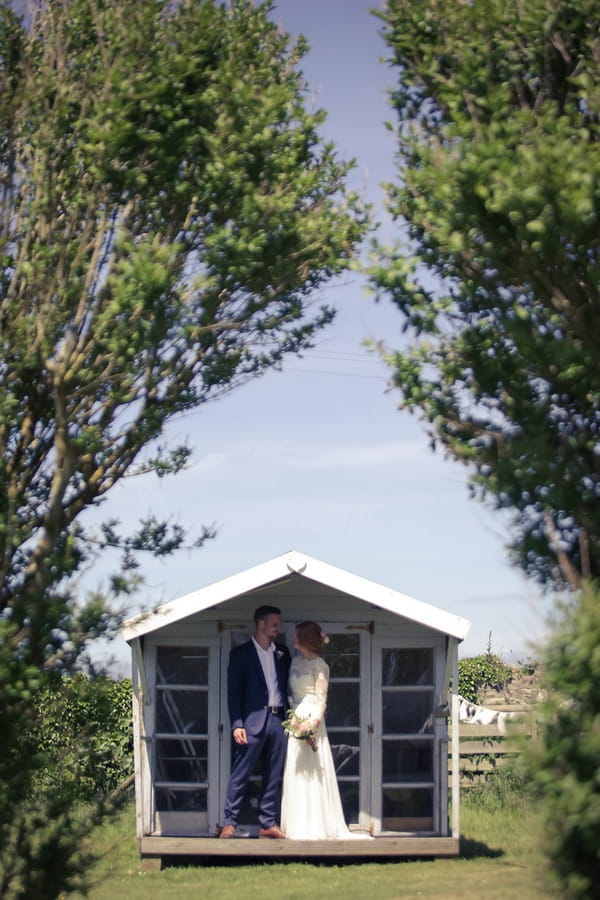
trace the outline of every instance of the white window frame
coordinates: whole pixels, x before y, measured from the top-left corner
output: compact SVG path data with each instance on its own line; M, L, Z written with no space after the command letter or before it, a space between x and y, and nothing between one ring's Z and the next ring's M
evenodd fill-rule
M188 834L214 834L218 816L218 789L220 765L219 714L219 705L214 685L221 692L219 680L221 637L199 635L191 637L166 637L149 640L144 649L145 665L148 682L152 687L150 703L144 707L144 732L150 750L143 757L143 783L147 785L143 800L145 834L181 835ZM204 823L196 812L160 812L156 810L154 781L156 742L156 705L155 700L157 692L156 673L157 649L159 647L188 647L207 648L209 653L208 676L208 743L207 747L208 765L207 810Z
M433 744L432 780L407 784L407 788L433 787L432 806L432 833L440 834L440 764L443 734L438 720L435 716L435 710L443 673L441 639L436 636L417 638L403 638L400 634L396 637L392 636L380 637L374 636L372 640L372 673L371 678L373 707L372 708L372 801L373 825L375 834L392 833L382 831L382 797L383 783L381 757L382 723L382 683L381 672L382 650L387 649L433 649L433 682L422 689L432 694L433 727L430 735L404 735L408 739L424 740ZM418 685L405 686L407 691L414 691L420 689ZM445 728L445 721L441 727Z

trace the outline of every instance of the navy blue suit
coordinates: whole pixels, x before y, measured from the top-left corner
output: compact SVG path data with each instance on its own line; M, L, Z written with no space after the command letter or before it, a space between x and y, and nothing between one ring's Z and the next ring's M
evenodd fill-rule
M259 823L262 828L269 828L275 823L287 743L287 739L281 724L283 716L271 713L268 708L268 690L260 660L253 641L249 641L231 650L228 671L228 707L232 731L240 727L245 728L248 740L248 745L236 745L236 753L231 770L224 811L224 824L236 825L251 774L258 759L262 758L263 774L259 806ZM289 650L284 646L276 645L274 653L275 668L284 710L287 706L287 686L289 669L291 661Z

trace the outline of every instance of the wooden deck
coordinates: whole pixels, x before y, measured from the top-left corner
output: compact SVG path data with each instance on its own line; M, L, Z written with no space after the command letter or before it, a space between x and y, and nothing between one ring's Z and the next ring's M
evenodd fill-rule
M379 836L371 840L300 841L247 838L220 840L214 837L180 837L146 836L139 839L139 851L146 868L160 868L162 857L176 856L206 858L267 858L271 859L302 858L336 858L343 857L375 859L385 857L445 857L459 855L459 838L411 835L407 836Z

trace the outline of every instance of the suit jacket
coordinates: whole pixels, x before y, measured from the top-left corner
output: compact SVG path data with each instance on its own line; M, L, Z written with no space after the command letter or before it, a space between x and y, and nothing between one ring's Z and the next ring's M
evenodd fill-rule
M237 727L244 727L249 734L257 734L264 728L267 714L268 690L261 663L252 639L234 649L230 652L228 671L228 706L232 732ZM291 660L290 653L286 646L276 645L274 653L275 669L284 707L287 705L287 691L288 677Z

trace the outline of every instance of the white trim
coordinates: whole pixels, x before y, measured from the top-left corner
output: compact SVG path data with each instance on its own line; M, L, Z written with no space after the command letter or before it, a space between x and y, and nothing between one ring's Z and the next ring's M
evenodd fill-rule
M445 652L445 662L443 679L438 701L440 705L448 703L453 664L454 658L457 653L457 643L455 639L448 637Z
M328 619L319 624L328 635L358 635L359 668L357 677L336 678L336 683L345 683L358 684L359 712L357 737L359 748L359 767L357 779L350 779L358 782L358 821L348 823L352 830L364 830L370 830L373 822L369 813L371 792L371 746L369 728L371 717L371 701L369 685L371 664L370 660L371 644L369 632L364 629L348 631L348 623ZM351 730L357 726L336 726L338 731ZM323 656L327 662L327 646L324 647Z
M150 703L145 708L145 720L146 734L151 737L145 744L147 751L143 759L143 766L147 788L143 792L144 834L177 834L180 829L182 834L201 834L210 833L218 819L219 798L218 793L218 776L220 764L220 736L218 732L218 724L220 700L213 687L218 683L220 660L220 637L212 635L181 639L149 640L146 645L146 665L148 677L154 687ZM195 647L208 650L207 684L187 686L182 683L175 687L187 690L195 690L208 693L208 730L207 751L208 761L207 810L205 814L191 814L183 812L158 812L155 808L155 788L161 786L160 780L152 781L156 749L156 740L162 738L170 739L173 735L155 731L156 707L155 698L158 690L171 689L171 685L156 685L156 665L157 649L163 647ZM182 788L193 790L194 786L187 783L180 783ZM177 787L178 782L167 782ZM189 733L190 738L197 736Z
M381 824L382 820L381 809L382 803L381 799L382 781L381 747L382 723L381 700L382 683L381 672L381 640L373 639L371 650L371 690L372 694L371 733L371 776L372 780L371 811L374 835L381 833Z
M138 665L132 665L132 708L133 730L134 764L134 780L136 815L136 835L139 840L144 834L142 813L143 809L143 793L144 775L141 755L143 728L143 695L140 685L140 671ZM140 641L138 639L133 642L132 650L134 655L141 652L139 645Z
M370 687L371 658L372 642L371 635L365 631L361 631L359 643L360 653L360 724L359 743L360 749L359 762L360 766L359 771L360 778L359 787L359 826L370 830L375 826L371 815L373 786L371 781L372 763L372 744L370 730L370 726L372 722L372 699Z
M461 640L465 638L470 628L469 621L404 594L304 555L292 551L281 556L182 597L126 621L120 629L121 635L127 641L152 632L199 612L219 605L235 597L287 577L292 573L311 581L317 582L442 633L451 635Z
M448 810L448 719L446 715L441 714L435 718L437 761L437 787L438 795L436 801L435 811L439 819L436 830L441 836L446 837L449 833ZM453 661L457 654L457 640L447 635L441 657L441 664L437 672L441 679L435 682L438 695L437 706L441 712L449 712L449 690Z
M214 697L214 685L219 684L219 677L221 661L221 641L219 637L210 641L209 648L209 664L208 683L210 688L209 695L209 733L208 748L209 770L209 784L207 809L209 833L213 833L220 819L220 800L219 789L221 756L221 744L222 736L219 732L218 724L220 720L221 706L221 697ZM219 694L224 693L219 689Z
M371 682L373 709L372 722L373 743L377 748L371 761L372 783L373 794L371 804L375 834L385 834L382 825L382 792L384 787L397 784L383 780L381 752L383 733L382 698L382 650L391 648L400 650L418 648L431 649L433 654L433 683L422 685L391 686L392 691L399 694L406 692L430 692L432 701L432 715L436 705L436 691L439 687L439 674L442 662L442 649L440 641L423 638L407 640L392 636L373 637L372 646L372 671ZM441 825L439 807L440 802L439 761L443 754L440 745L440 733L437 722L434 716L431 732L417 734L402 732L397 734L386 731L386 738L398 738L432 744L432 779L403 784L401 788L432 788L432 833L438 833Z
M151 702L149 686L144 665L143 651L139 637L132 642L132 671L136 671L136 684L138 687L138 695L141 695L141 700L145 705Z
M142 709L143 715L143 736L140 749L143 777L142 807L143 811L143 835L151 835L154 831L154 787L152 782L153 772L154 738L156 708L155 701L155 690L151 689L148 693L148 699L144 704ZM155 686L156 682L156 645L145 645L143 650L144 666L148 683Z
M451 836L457 839L460 834L460 757L459 734L459 697L457 689L458 681L458 656L455 650L453 654L452 677L453 690L451 695L452 739L451 791L452 815Z

